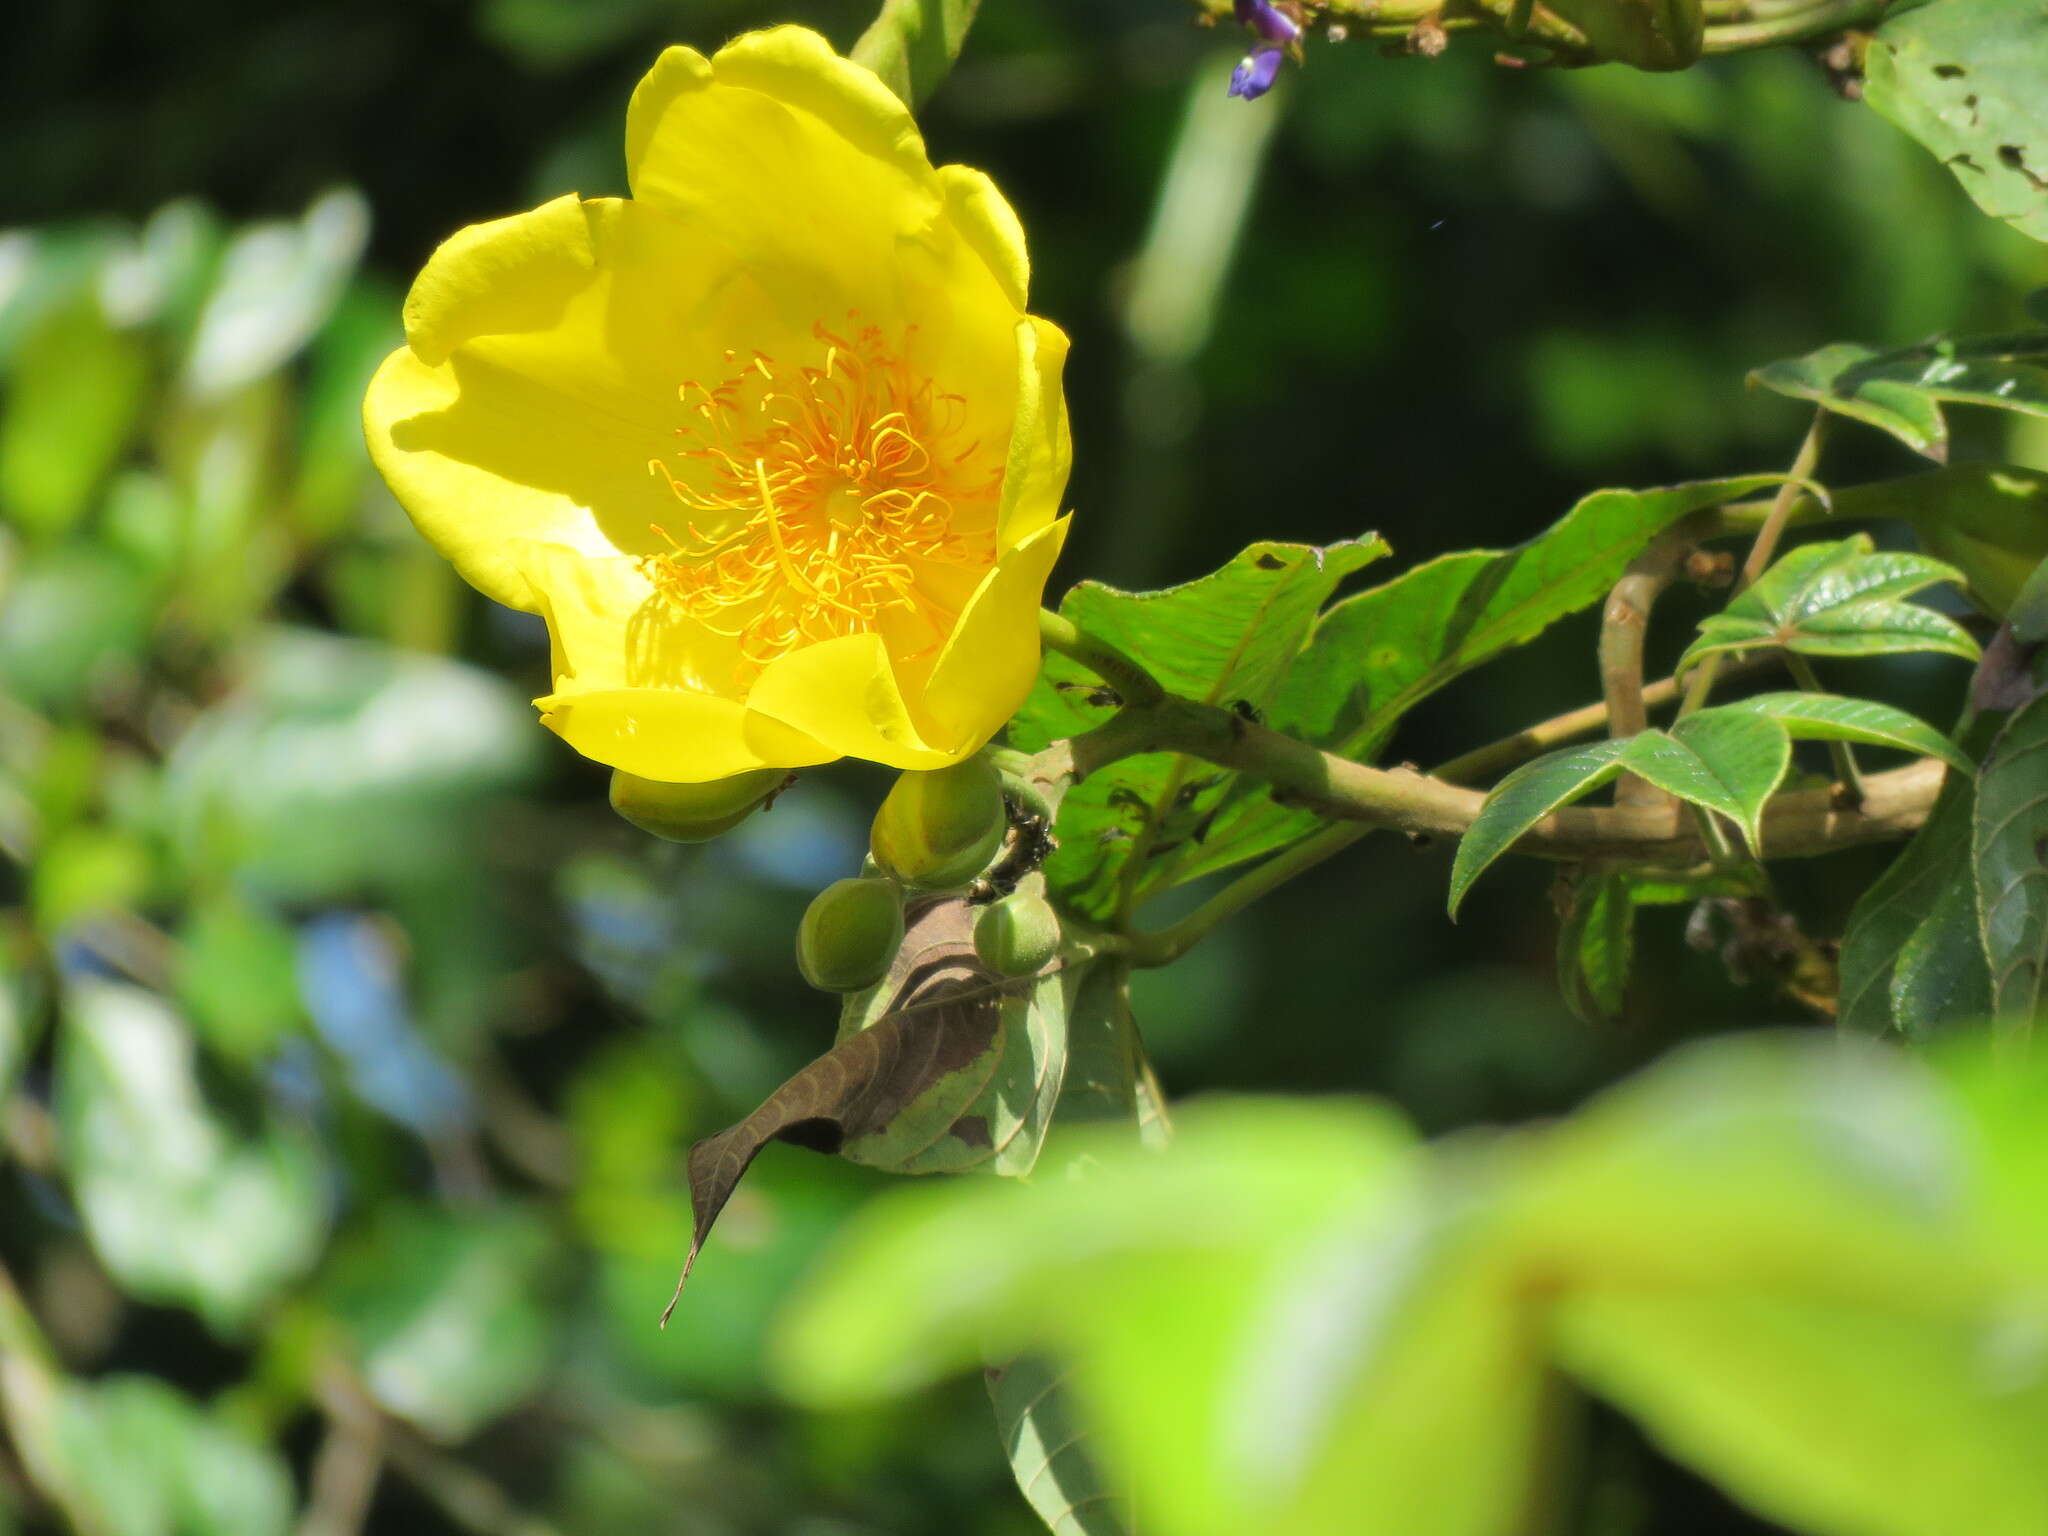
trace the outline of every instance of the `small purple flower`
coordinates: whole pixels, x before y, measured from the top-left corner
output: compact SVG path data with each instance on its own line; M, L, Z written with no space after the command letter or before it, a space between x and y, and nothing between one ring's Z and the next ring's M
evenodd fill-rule
M1252 100L1261 96L1271 89L1277 79L1283 59L1283 52L1275 46L1256 50L1242 58L1233 73L1228 90L1228 96Z
M1271 0L1234 0L1234 15L1240 24L1251 28L1266 42L1283 45L1292 42L1299 37L1302 29L1298 23L1275 7Z

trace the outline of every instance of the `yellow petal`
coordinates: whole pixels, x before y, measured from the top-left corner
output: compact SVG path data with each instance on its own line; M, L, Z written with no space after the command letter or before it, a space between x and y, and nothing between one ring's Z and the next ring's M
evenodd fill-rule
M967 606L932 671L922 702L939 738L965 756L1000 731L1030 691L1040 665L1038 614L1045 586L1067 535L1069 519L1062 519L1037 531L1003 556Z
M705 782L765 767L802 767L830 761L841 754L771 720L760 719L735 702L679 689L637 688L559 693L536 700L544 724L583 756L644 778L681 783Z
M1059 328L1040 318L1026 316L1015 327L1018 379L998 525L998 549L1009 550L1048 526L1056 519L1071 465L1071 440L1061 380L1069 340Z
M538 602L508 549L513 540L538 540L596 555L651 553L665 546L655 526L679 520L679 507L666 480L650 471L651 460L672 458L688 414L677 392L686 378L722 376L724 337L737 329L768 339L787 336L755 277L669 216L616 199L581 203L565 197L529 213L464 230L442 246L421 276L406 304L410 344L381 367L365 399L365 426L373 460L417 525L472 584L509 605L534 610Z
M951 221L1000 284L1005 297L1016 310L1023 311L1027 306L1029 265L1023 226L1012 208L986 173L961 165L947 165L937 171Z
M627 117L627 165L634 198L684 214L690 225L738 251L776 287L785 272L833 277L842 291L839 309L817 312L812 318L839 321L846 306L859 307L868 319L894 326L903 318L894 261L899 241L924 241L941 219L943 200L914 123L902 103L870 72L837 56L818 34L793 26L744 35L708 61L687 48L669 48L636 89Z
M927 743L915 725L880 635L855 633L794 650L772 661L755 682L747 700L750 708L824 744L838 754L851 755L903 769L929 770L959 760L980 744L950 751Z

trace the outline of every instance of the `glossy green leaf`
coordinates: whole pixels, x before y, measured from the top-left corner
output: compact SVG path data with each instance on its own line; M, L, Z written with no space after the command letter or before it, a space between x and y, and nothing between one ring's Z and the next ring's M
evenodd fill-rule
M1875 550L1867 534L1840 541L1803 545L1781 558L1721 612L1701 621L1699 636L1679 660L1681 672L1710 655L1776 647L1818 656L1859 657L1931 650L1975 660L1978 646L1952 618L1905 599L1938 582L1963 580L1953 567L1917 554Z
M1778 482L1777 476L1749 476L1640 491L1602 490L1585 497L1548 530L1511 549L1446 554L1334 605L1318 619L1304 655L1290 671L1268 713L1274 726L1352 758L1371 761L1382 752L1403 714L1453 680L1536 637L1555 623L1602 600L1635 554L1671 524L1696 511L1747 497ZM1263 785L1238 783L1209 819L1198 849L1185 853L1177 871L1183 880L1265 854L1314 830L1321 823L1308 812L1275 804Z
M978 9L981 0L884 0L879 13L855 44L849 57L874 71L906 103L914 108L922 105L950 71Z
M1753 852L1763 855L1761 822L1764 805L1783 781L1791 756L1790 738L1782 724L1766 717L1734 713L1693 715L1676 723L1667 737L1649 730L1630 743L1627 768L1683 800L1726 815L1742 827Z
M441 1440L460 1441L531 1394L549 1362L551 1329L544 1281L551 1241L545 1221L511 1204L462 1213L388 1201L324 1279L325 1294L346 1336L365 1387L383 1408Z
M2048 108L2039 86L2048 73L2048 17L2030 0L1930 0L1922 5L1895 8L1872 37L1864 58L1866 102L1916 139L1949 169L1982 210L2040 240L2048 240Z
M1762 716L1781 724L1794 740L1836 740L1886 747L1938 759L1965 773L1974 772L1974 764L1946 735L1906 712L1873 701L1828 694L1790 691L1761 694L1735 703L1701 711L1693 720L1745 714Z
M1960 1529L1992 1536L2025 1536L2048 1527L2048 1371L2000 1344L1991 1319L1916 1307L1907 1295L1887 1307L1857 1307L1740 1287L1675 1293L1596 1289L1564 1300L1554 1324L1562 1358L1581 1379L1642 1422L1662 1448L1766 1516L1794 1530L1861 1536L1951 1536Z
M1092 582L1079 583L1063 601L1060 612L1087 633L1136 654L1169 691L1206 702L1267 711L1301 652L1317 612L1346 577L1387 552L1383 541L1369 538L1320 548L1268 542L1252 544L1221 570L1181 586L1153 593L1127 593ZM1138 893L1162 889L1212 865L1203 849L1234 776L1182 758L1156 754L1114 764L1074 787L1059 807L1059 848L1047 867L1048 882L1063 901L1087 915L1106 918L1117 906L1123 881ZM1101 722L1110 707L1092 673L1061 656L1049 655L1036 686L1012 725L1012 740L1029 750Z
M1989 751L1977 789L1973 839L1976 883L1985 952L1990 963L1993 1007L2000 1018L2015 1024L2030 1024L2048 1009L2048 693L2015 712Z
M1750 382L1790 397L1804 399L1887 432L1924 456L1945 463L1949 450L1949 429L1941 406L1946 403L1988 406L2035 416L2048 416L2048 332L1950 340L1884 351L1852 343L1830 344L1802 357L1770 363L1750 373Z
M278 1128L253 1139L238 1135L204 1102L197 1077L193 1038L182 1021L153 996L134 987L83 978L68 986L58 1062L57 1109L66 1166L93 1248L124 1288L141 1298L190 1306L222 1333L238 1330L313 1263L326 1230L327 1208L317 1156L305 1141Z
M1554 810L1593 791L1620 775L1630 742L1609 740L1553 754L1529 763L1507 776L1489 795L1482 811L1459 842L1449 885L1448 907L1453 918L1471 884L1509 846Z
M1846 1028L1882 1033L1895 1029L1918 1037L1947 1025L1980 1019L1991 1010L1992 989L1979 932L1971 849L1975 783L1969 775L1950 773L1928 820L1855 904L1844 939L1840 967L1839 1021Z

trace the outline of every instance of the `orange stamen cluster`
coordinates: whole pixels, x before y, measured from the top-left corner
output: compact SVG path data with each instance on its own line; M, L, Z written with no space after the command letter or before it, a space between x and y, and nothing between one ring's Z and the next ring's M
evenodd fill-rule
M656 526L671 548L640 563L659 594L686 615L739 640L742 654L757 667L799 646L856 633L881 632L900 656L934 650L954 628L960 581L930 582L934 566L987 567L995 562L995 509L1002 475L975 442L960 443L966 402L913 375L873 325L858 327L848 339L815 325L822 356L816 365L790 367L762 354L725 353L736 372L714 388L690 381L679 392L699 421L681 429L680 474L658 459L649 464L693 515L681 539Z

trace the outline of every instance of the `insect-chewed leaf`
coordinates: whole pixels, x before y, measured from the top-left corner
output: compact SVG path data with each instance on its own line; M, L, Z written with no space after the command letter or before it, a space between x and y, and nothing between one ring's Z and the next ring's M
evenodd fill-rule
M2048 16L2034 0L1942 0L1917 6L1895 5L1870 41L1864 60L1867 103L1934 153L1985 213L2008 222L2038 240L2048 240L2048 197L2042 194L2048 174L2048 108L2039 85L2048 66Z
M897 959L882 982L844 1004L837 1044L797 1073L746 1119L692 1146L687 1163L694 1237L683 1271L685 1281L709 1230L753 1159L768 1142L777 1140L899 1172L963 1171L980 1168L1011 1175L1029 1171L1061 1085L1066 1053L1066 979L1061 971L1019 980L996 976L977 961L972 943L973 907L951 896L914 906Z
M1977 891L1983 922L1983 938L1992 973L1993 1004L2000 1018L2017 1024L2034 1020L2048 1000L2048 694L2041 695L2015 713L1990 750L1978 788L1973 843Z

